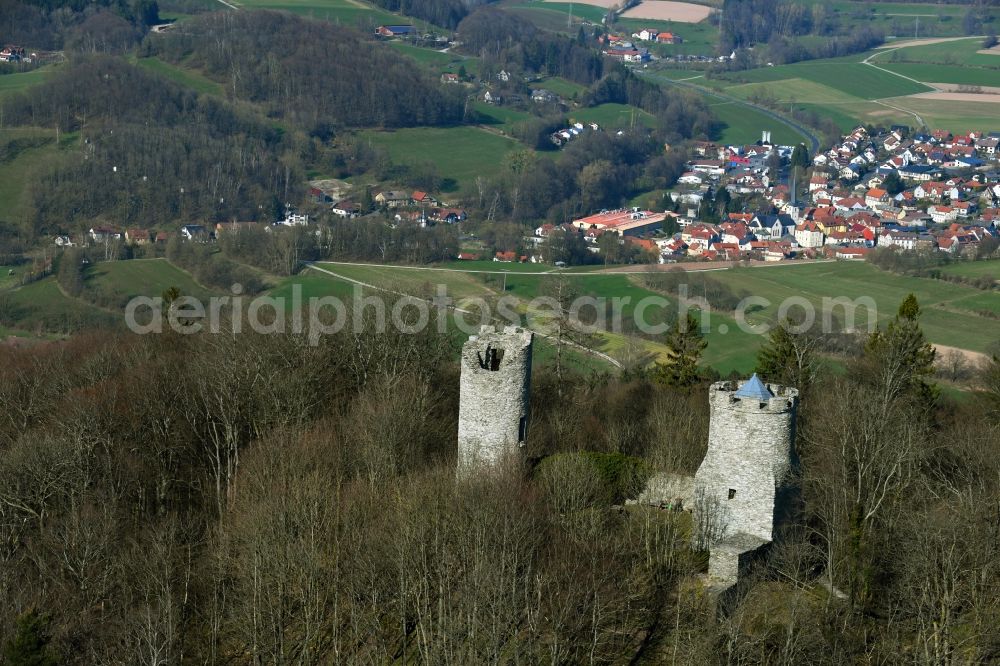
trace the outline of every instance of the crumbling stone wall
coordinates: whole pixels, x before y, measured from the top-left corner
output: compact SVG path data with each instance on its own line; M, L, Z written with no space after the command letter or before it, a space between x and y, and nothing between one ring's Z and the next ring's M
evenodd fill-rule
M771 542L777 510L776 498L790 479L794 422L798 393L796 389L772 385L766 386L773 395L764 400L736 396L739 386L734 382L718 382L712 385L709 396L711 416L708 451L695 476L695 488L720 508L726 535L745 534Z
M479 335L471 336L463 347L461 361L460 406L458 440L458 471L460 475L484 466L495 465L510 455L516 455L526 443L529 417L531 361L533 336L531 331L515 327L507 327L500 331L492 326L484 326Z

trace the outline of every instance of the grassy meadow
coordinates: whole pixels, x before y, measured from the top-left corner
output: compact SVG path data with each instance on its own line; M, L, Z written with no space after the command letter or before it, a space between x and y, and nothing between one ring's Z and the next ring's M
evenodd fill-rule
M362 134L372 145L386 150L393 162L402 165L414 165L430 162L434 164L440 177L446 181L444 191L455 191L471 185L477 175L496 175L502 168L503 156L523 145L513 139L475 127L460 126L448 128L413 128L381 132L370 131Z

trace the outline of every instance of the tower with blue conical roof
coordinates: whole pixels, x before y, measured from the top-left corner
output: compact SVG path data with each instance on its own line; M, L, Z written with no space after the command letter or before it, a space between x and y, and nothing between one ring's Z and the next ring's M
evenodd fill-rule
M702 525L712 521L709 540L711 552L709 574L719 580L735 580L744 555L773 540L775 523L786 508L783 504L790 482L793 454L795 414L798 398L798 389L763 382L756 374L744 382L717 382L710 387L710 420L708 450L695 476L696 517Z

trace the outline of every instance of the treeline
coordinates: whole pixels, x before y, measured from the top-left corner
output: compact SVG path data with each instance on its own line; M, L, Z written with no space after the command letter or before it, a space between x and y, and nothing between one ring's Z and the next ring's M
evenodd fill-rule
M52 50L65 48L86 51L98 50L119 52L138 43L148 26L159 22L157 0L73 0L66 2L62 0L6 0L0 4L0 24L4 41L34 49Z
M848 30L840 26L838 14L827 6L819 3L812 5L784 0L726 0L721 14L720 25L720 51L726 53L767 43L771 45L766 62L787 63L802 60L842 56L866 50L885 41L882 30L852 24ZM830 39L807 44L795 38L803 35L820 35ZM859 11L870 9L870 5L858 4Z
M494 7L484 7L464 19L458 27L457 38L464 52L480 57L489 65L554 76L560 76L588 86L601 78L605 70L603 59L598 51L582 42L560 35L540 30L529 21L521 17Z
M862 52L884 43L885 39L884 31L865 26L857 29L847 35L833 36L821 42L805 42L798 39L781 37L770 41L765 51L767 61L776 65L792 63L807 60L840 57Z
M474 219L490 222L497 220L530 221L541 220L561 224L596 210L617 207L637 193L670 187L683 172L687 152L680 147L665 153L661 144L644 128L633 132L628 130L620 136L603 132L591 132L576 138L554 159L520 151L507 156L504 170L497 177L480 179L474 192L467 202ZM512 250L513 246L496 249Z
M144 53L202 70L225 85L229 96L259 104L271 117L290 121L310 132L328 133L331 127L404 127L426 125L448 125L463 122L465 94L455 86L442 86L437 79L402 54L363 38L359 32L322 21L310 20L284 12L256 11L206 14L185 22L183 29L151 37L144 45Z
M291 137L216 98L192 92L120 59L100 57L83 60L62 68L47 82L4 100L3 113L7 124L50 127L80 132L77 148L36 175L28 185L35 233L67 233L100 218L119 228L146 227L194 219L201 221L274 219L284 202L301 197L303 179L297 160L284 156L292 150Z
M453 29L473 10L477 7L495 0L373 0L373 4L387 10L399 13L426 21L435 25Z

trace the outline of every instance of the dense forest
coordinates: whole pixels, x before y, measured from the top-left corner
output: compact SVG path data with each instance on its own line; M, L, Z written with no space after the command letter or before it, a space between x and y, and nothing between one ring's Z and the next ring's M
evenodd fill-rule
M354 30L281 12L257 11L206 14L185 22L184 30L153 36L144 45L144 53L205 70L210 76L225 83L227 95L259 104L270 116L292 122L309 131L328 132L330 127L401 127L456 124L463 121L465 95L454 86L444 86L416 63L393 50L371 42Z
M157 0L4 0L0 5L0 41L22 45L35 49L55 49L66 48L82 51L121 51L138 43L146 29L159 21Z
M200 95L117 58L94 57L61 68L49 81L3 101L3 114L8 124L47 127L77 134L66 157L50 165L28 186L35 234L75 231L97 217L120 227L160 225L180 219L270 219L288 197L300 196L304 183L296 162L279 159L291 146L281 132L217 98Z
M522 71L560 76L585 85L589 85L601 78L606 64L597 50L577 40L541 30L529 21L512 13L493 7L485 7L468 16L458 27L457 37L463 51L481 57L485 62Z
M838 57L863 51L884 42L885 34L880 30L865 26L860 27L853 25L846 32L841 29L837 15L820 2L814 5L796 2L764 0L726 0L721 14L720 27L720 52L725 52L768 44L765 54L758 56L759 64L766 62L779 64L811 59ZM826 37L823 41L797 39L806 34Z
M760 355L760 372L803 389L798 440L801 511L764 564L743 582L739 605L720 615L692 577L705 568L705 554L692 547L686 514L621 506L653 471L692 473L704 454L709 419L703 378L631 368L622 376L576 374L550 360L535 365L528 469L454 482L458 373L454 340L434 334L354 334L351 325L311 346L298 336L83 336L24 349L0 348L0 638L7 663L435 663L700 663L704 664L989 663L1000 659L1000 583L998 554L1000 362L984 368L981 393L956 404L938 395L930 378L917 306L910 302L882 332L861 340L845 371L832 372L815 352L815 338L779 327Z
M463 18L478 7L494 1L495 0L373 0L373 4L388 10L426 21L435 25L451 29L456 28Z

